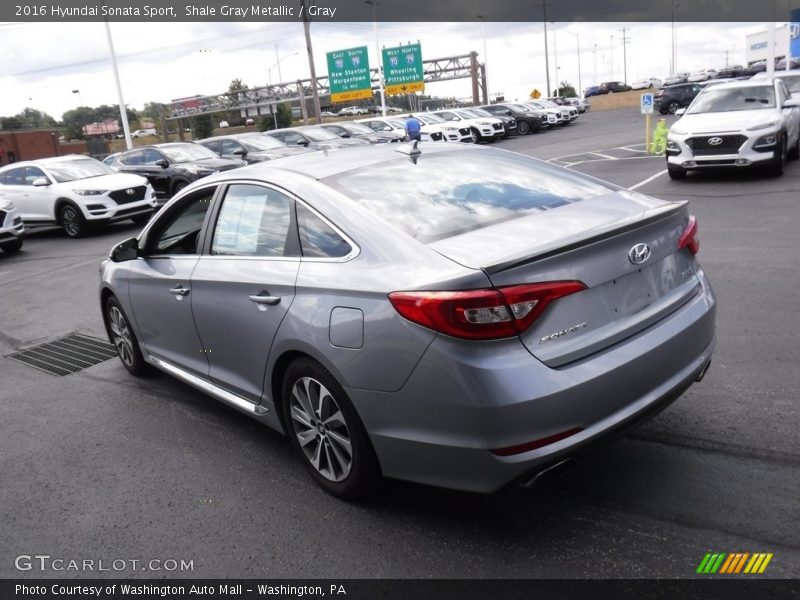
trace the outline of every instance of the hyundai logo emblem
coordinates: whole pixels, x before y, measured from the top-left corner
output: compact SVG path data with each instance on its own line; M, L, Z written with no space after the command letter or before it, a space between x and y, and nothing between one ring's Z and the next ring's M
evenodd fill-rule
M717 146L721 144L723 142L722 138L718 137L712 137L707 140L708 144L713 146Z
M127 195L133 195L135 194L135 190L131 188L127 189L125 191Z
M648 260L651 254L650 246L644 243L640 243L633 246L628 253L628 258L631 263L638 265L642 264Z

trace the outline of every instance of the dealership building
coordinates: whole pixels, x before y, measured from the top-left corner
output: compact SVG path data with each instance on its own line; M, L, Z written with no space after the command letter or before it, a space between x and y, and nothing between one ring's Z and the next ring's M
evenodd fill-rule
M765 30L746 36L746 64L748 65L756 61L768 59L769 55L768 33L766 29ZM775 57L780 60L786 56L789 45L788 26L786 24L775 27Z

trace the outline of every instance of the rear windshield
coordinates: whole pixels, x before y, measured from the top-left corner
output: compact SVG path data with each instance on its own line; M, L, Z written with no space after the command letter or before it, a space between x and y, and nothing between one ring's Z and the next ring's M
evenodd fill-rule
M401 155L395 160L335 175L324 181L396 227L424 243L429 243L509 220L557 208L565 205L608 193L611 189L577 174L518 154L500 151L465 150L455 152L423 154L415 161Z

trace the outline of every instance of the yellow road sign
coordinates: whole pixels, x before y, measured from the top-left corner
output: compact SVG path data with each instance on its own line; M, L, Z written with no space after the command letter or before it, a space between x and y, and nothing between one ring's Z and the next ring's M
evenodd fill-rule
M542 94L541 93L538 89L535 89L530 93L530 97L535 100L540 98Z
M373 98L372 90L368 89L364 90L358 90L331 94L331 102L336 103L340 103L363 99L369 99Z
M390 95L409 93L420 91L424 91L424 82L412 82L398 85L389 85L385 87L385 94Z

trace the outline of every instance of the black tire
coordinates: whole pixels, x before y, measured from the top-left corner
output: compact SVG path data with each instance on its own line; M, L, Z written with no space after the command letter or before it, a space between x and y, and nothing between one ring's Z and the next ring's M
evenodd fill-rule
M180 181L175 182L172 187L172 196L175 196L177 194L186 187L187 187L188 183L188 182L182 180L178 180Z
M780 152L778 156L774 158L772 163L768 168L769 173L773 176L778 177L782 176L784 173L787 157L787 144L785 132L781 132L780 137Z
M668 166L668 174L671 179L676 180L680 180L685 179L687 173L686 170L681 168Z
M153 215L152 211L147 213L133 216L132 215L131 220L137 225L144 225L148 223Z
M6 253L14 253L20 250L24 241L20 237L18 239L0 244L0 248Z
M479 143L482 139L479 131L475 128L471 128L470 131L473 143Z
M123 365L131 374L138 377L146 374L152 369L144 360L137 339L130 325L129 321L117 299L112 295L106 301L104 310L106 327L109 339L116 349Z
M798 140L789 151L787 156L789 160L793 160L794 161L800 159L800 136Z
M649 84L648 89L653 89L653 87L654 87L652 83L650 83L650 86Z
M59 223L67 236L74 239L82 237L88 232L88 225L80 210L74 204L68 203L62 205L58 213Z
M531 126L529 122L521 119L517 121L517 131L519 135L528 135L531 131Z
M675 114L680 107L680 106L679 102L675 101L671 101L667 106L667 111L671 114Z
M292 362L285 372L281 392L281 399L286 430L292 445L301 457L311 476L319 486L332 495L345 500L355 500L363 497L375 489L381 480L380 468L369 438L357 413L343 389L331 374L320 364L309 358L299 358ZM344 465L348 457L346 447L341 440L350 441L350 465ZM300 437L307 442L301 446ZM317 467L313 462L316 456Z

